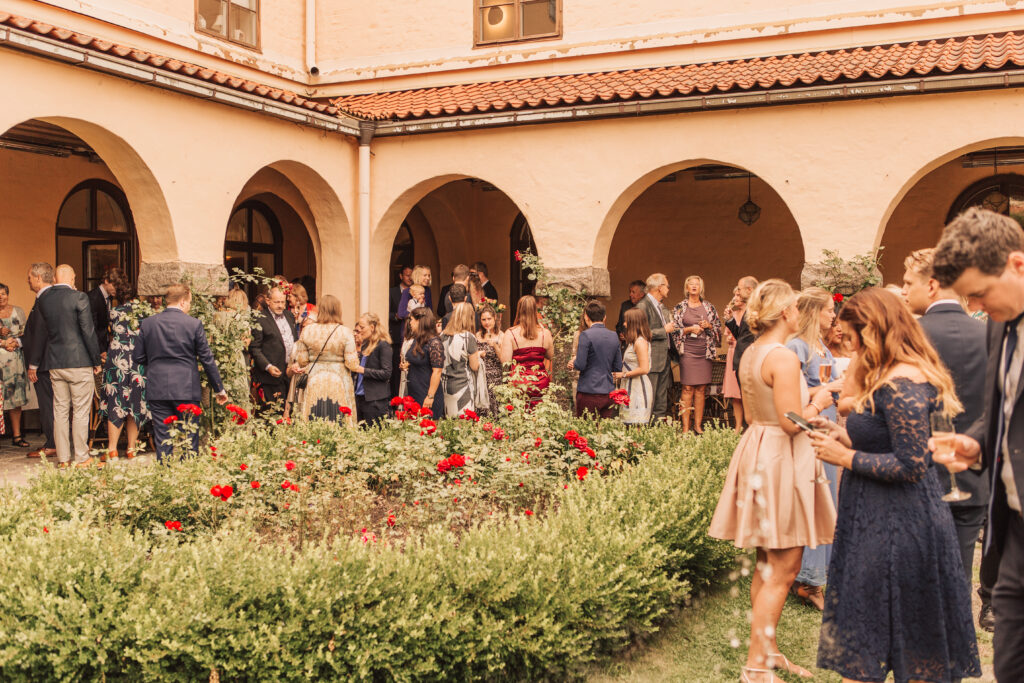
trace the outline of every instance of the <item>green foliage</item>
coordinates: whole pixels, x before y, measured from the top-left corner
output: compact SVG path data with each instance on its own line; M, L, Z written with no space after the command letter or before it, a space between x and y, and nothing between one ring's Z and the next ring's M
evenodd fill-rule
M843 259L838 252L831 250L823 250L824 259L817 264L821 272L820 276L813 284L834 293L850 297L863 289L882 284L882 277L879 268L883 247L879 246L875 251L858 255L850 259Z
M732 432L709 430L703 439L682 438L669 426L630 430L614 421L575 420L551 403L529 413L511 402L512 410L491 421L442 420L435 435L421 434L419 418L360 432L324 422L285 424L257 421L229 429L198 457L171 464L76 471L46 470L21 492L0 491L0 601L0 680L431 680L572 678L657 629L664 617L732 560L732 549L705 534L736 438ZM435 465L455 451L467 456L466 466L440 473ZM563 438L570 428L585 436L595 458ZM234 488L227 502L210 494L212 485ZM591 468L582 482L575 474L582 463ZM181 532L164 527L171 520L182 521ZM299 490L281 488L285 479Z

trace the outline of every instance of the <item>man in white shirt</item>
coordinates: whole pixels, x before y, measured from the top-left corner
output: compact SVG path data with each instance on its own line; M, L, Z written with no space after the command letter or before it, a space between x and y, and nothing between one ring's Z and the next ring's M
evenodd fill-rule
M1024 523L1019 492L1024 490L1024 386L1019 379L1024 362L1024 232L1014 219L983 209L970 208L947 226L934 254L933 273L940 284L977 303L989 315L985 413L965 435L958 435L955 457L936 456L936 460L957 472L981 464L988 472L992 492L986 531L985 553L1000 553L998 577L991 596L995 621L994 644L994 672L997 681L1024 681Z

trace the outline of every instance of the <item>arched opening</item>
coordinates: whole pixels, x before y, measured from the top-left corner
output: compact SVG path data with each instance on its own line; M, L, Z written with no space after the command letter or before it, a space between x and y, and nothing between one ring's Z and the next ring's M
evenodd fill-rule
M537 247L533 237L532 231L524 215L520 212L513 222L510 234L510 295L509 302L517 302L522 295L531 295L535 292L536 281L528 278L528 274L524 271L516 254L528 250L533 253L537 254Z
M520 293L517 289L521 275L515 265L514 253L517 248L522 248L524 235L535 252L528 225L519 208L509 196L492 184L479 178L445 177L428 181L409 191L388 211L378 231L378 240L382 240L387 220L394 220L389 239L389 288L396 284L401 265L422 265L431 268L432 278L430 301L435 312L442 310L444 293L452 281L451 270L458 264L470 266L478 262L486 264L487 278L497 290L500 303L512 308ZM519 225L519 232L508 230L513 225Z
M235 273L236 269L246 273L261 272L268 275L282 273L283 253L283 243L281 226L274 212L264 203L253 198L244 202L236 208L229 219L225 241L224 257L225 267L229 273ZM250 298L255 295L255 286L250 283L247 287Z
M893 210L885 226L880 243L884 248L881 268L885 283L899 283L902 279L904 258L913 250L935 246L944 227L949 221L968 207L979 206L1000 212L1024 222L1024 146L1001 145L994 148L981 143L974 149L962 150L951 158L941 160L911 184Z
M632 185L623 195L636 197L619 208L622 216L614 227L607 253L613 305L627 298L629 283L657 272L667 274L671 289L666 305L673 306L684 297L682 286L689 274L704 278L707 298L721 311L732 298L732 291L740 277L752 274L760 279L779 277L798 287L805 259L802 239L796 221L780 195L762 179L745 169L719 163L702 163L695 165L691 162L658 169Z
M75 269L78 288L86 290L96 286L106 270L116 265L137 278L142 260L174 260L178 251L164 198L150 170L125 141L99 126L80 120L55 117L29 119L4 131L0 138L0 218L5 238L5 248L0 251L0 272L21 273L33 262L67 263ZM15 305L30 306L32 297L23 276L7 278Z
M75 269L77 289L88 291L101 284L104 275L112 268L122 269L133 281L138 275L138 253L134 222L124 193L114 184L102 179L91 179L82 182L71 190L62 203L56 220L56 263L67 263Z

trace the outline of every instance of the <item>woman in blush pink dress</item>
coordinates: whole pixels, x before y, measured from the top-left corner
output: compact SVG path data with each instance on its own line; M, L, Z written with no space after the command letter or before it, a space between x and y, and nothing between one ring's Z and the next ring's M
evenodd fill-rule
M732 404L736 433L742 433L744 423L744 412L742 395L734 367L734 356L736 344L736 339L726 327L725 332L728 342L728 348L725 373L723 384L723 397L732 400ZM725 320L731 317L739 326L746 309L747 301L738 287L733 290L734 298L723 312Z

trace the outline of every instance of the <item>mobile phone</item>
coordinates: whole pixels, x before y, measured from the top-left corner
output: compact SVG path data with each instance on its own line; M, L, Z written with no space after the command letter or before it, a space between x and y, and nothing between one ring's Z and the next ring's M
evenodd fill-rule
M785 417L797 425L803 430L807 432L813 432L817 430L804 418L800 415L794 412L785 412Z

